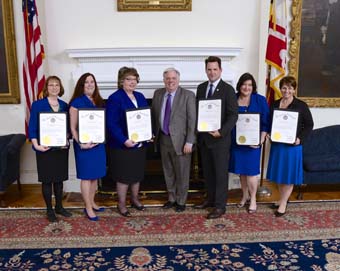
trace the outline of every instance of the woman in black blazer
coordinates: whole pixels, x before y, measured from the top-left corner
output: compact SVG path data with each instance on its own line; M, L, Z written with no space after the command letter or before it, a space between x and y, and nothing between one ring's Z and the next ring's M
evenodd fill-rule
M293 145L272 142L271 147L268 165L267 175L267 179L277 182L280 194L280 198L277 204L273 204L272 208L277 209L275 213L276 216L283 216L286 212L287 203L292 192L295 184L302 184L303 180L303 163L302 158L303 151L302 146L303 142L312 130L314 125L312 116L307 104L294 96L297 84L295 78L291 76L287 76L282 78L279 85L282 94L282 98L274 102L271 108L271 121L272 121L274 109L279 109L290 110L298 112L299 114L296 139Z

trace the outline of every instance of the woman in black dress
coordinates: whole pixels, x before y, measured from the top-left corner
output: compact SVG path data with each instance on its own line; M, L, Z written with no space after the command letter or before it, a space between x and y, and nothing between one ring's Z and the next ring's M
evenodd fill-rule
M119 202L118 205L118 210L121 215L126 217L131 215L126 206L126 197L129 185L131 189L131 206L140 211L145 209L143 205L139 201L138 197L140 182L144 177L144 171L146 159L146 152L145 143L142 142L138 143L134 142L132 138L128 138L126 119L126 110L135 109L148 106L147 102L143 94L135 90L139 81L139 76L135 68L122 67L118 74L118 90L108 97L106 110L107 116L107 127L109 136L108 143L110 150L110 169L112 179L117 182L117 189Z
M68 108L67 103L57 98L64 94L64 89L60 79L56 76L49 76L46 81L43 90L43 99L34 102L31 109L29 125L29 137L32 142L33 148L36 152L36 159L38 175L38 181L42 183L42 192L47 209L47 217L50 222L56 222L57 220L56 213L66 217L73 216L70 212L63 208L62 202L63 190L63 181L68 180L68 161L69 145L60 148L44 146L39 137L39 112L68 112ZM55 199L55 210L53 210L52 203L52 190L54 191Z

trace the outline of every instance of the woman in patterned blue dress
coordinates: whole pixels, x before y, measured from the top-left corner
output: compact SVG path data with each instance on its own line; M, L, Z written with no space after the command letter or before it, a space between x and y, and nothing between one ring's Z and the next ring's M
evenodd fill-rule
M230 156L229 171L240 175L241 186L243 194L241 202L236 206L242 208L249 199L250 201L248 212L252 213L256 212L257 205L256 204L256 195L258 183L257 176L260 172L260 165L261 147L265 140L266 135L269 129L269 109L265 97L257 93L257 88L256 83L252 75L247 72L240 77L236 88L238 92L237 94L239 109L239 113L245 112L246 113L260 113L260 145L254 146L241 146L236 143L236 129L234 128L232 132L232 142Z
M97 188L98 179L106 175L106 157L104 144L87 143L83 144L79 143L78 126L78 109L94 109L103 107L103 100L100 95L96 80L93 74L89 73L84 73L79 79L74 90L73 96L70 101L70 126L73 139L73 148L74 146L76 164L77 178L81 179L81 191L85 206L84 212L89 219L93 221L99 220L94 211L103 211L104 209L98 207L94 200Z
M303 151L302 144L313 128L314 124L312 116L307 104L294 96L297 83L295 78L291 76L286 76L280 80L279 84L282 98L274 102L271 108L271 119L272 119L274 109L281 109L299 112L296 140L292 145L281 143L272 142L269 159L267 173L267 179L276 182L278 185L280 196L278 203L273 205L273 208L277 209L275 212L275 216L279 217L284 215L286 212L287 203L293 190L294 184L302 184L303 180Z

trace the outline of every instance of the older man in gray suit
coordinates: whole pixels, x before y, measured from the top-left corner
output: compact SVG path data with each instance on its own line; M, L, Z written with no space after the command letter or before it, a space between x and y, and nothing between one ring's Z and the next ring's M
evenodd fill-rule
M163 73L163 79L165 88L157 89L154 94L152 102L152 112L156 139L155 145L159 142L163 169L168 193L168 200L163 206L164 210L174 207L177 212L184 212L189 186L191 158L192 149L195 142L196 108L195 97L193 92L179 86L180 75L179 71L173 68L168 68Z

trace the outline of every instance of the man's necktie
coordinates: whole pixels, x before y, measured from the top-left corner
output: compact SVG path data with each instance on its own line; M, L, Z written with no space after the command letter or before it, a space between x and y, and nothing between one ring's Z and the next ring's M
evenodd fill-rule
M171 109L171 94L168 94L167 96L167 100L166 102L164 114L163 127L163 132L167 135L171 134L170 133L169 128L170 121Z
M210 98L213 94L213 84L210 84L210 85L208 93L207 98Z

